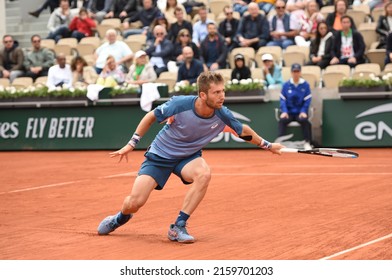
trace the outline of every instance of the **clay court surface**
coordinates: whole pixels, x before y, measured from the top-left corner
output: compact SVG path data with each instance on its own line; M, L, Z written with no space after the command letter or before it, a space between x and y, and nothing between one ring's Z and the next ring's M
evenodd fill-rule
M168 226L175 220L187 189L176 176L172 176L163 191L154 191L146 205L134 217L130 222L108 236L98 236L95 230L102 219L119 211L124 197L129 193L138 168L143 159L143 150L130 153L130 162L117 164L117 160L108 158L108 151L58 152L0 152L0 259L64 259L116 259L141 260L164 259L205 260L216 259L308 260L327 259L375 260L392 259L392 160L392 149L352 149L360 153L359 159L336 159L296 154L277 156L261 150L205 150L204 156L211 168L213 176L207 195L189 221L189 232L197 238L197 243L185 245L171 242L166 237Z

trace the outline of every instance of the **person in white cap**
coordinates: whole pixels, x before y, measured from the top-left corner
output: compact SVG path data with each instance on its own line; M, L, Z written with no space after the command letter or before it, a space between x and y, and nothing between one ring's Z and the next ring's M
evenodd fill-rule
M262 59L263 63L262 69L265 79L267 88L270 89L276 88L280 88L283 83L283 80L280 66L274 62L274 59L272 55L268 53L266 53L262 55Z
M130 66L129 71L126 77L126 82L130 84L134 84L141 85L148 82L154 82L157 78L157 76L153 67L149 62L148 59L146 52L142 50L140 50L135 53L135 59L134 63Z

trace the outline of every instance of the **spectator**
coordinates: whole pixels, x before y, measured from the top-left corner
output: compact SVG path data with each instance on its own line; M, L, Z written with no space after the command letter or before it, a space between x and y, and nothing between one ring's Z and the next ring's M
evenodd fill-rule
M152 65L153 64L150 64L148 60L147 54L144 50L140 50L135 53L135 62L131 65L128 73L126 77L126 82L130 84L136 84L141 86L142 84L150 82L154 82L157 78L157 76Z
M98 22L100 24L110 10L112 3L113 0L90 0L88 3L87 9L89 13L89 15L92 19L96 19Z
M274 3L275 5L276 0L255 0L254 3L255 1L258 5L260 10L263 10L267 15L274 7Z
M245 64L245 57L241 54L237 54L234 59L235 67L232 71L231 76L231 80L236 79L239 81L243 79L246 79L251 78L251 72L249 68Z
M33 16L38 18L42 12L48 8L50 8L50 13L53 13L54 10L59 7L59 0L46 0L42 6L36 10L32 12L29 12L29 14ZM76 1L72 0L69 0L69 3L70 7L72 6L76 7Z
M238 27L239 23L239 20L235 19L233 16L233 9L229 6L225 6L223 10L226 16L226 18L219 24L218 31L225 39L225 41L230 50L231 49L232 49L233 44Z
M146 43L147 45L151 45L155 39L154 36L153 31L155 27L155 26L160 25L165 28L167 34L169 31L169 24L167 20L163 14L159 14L153 21L151 25L148 30L146 39Z
M294 12L295 11L300 11L300 12L305 10L307 0L287 0L287 6L286 10L290 13Z
M351 18L348 16L342 16L341 19L342 31L337 34L335 38L334 47L332 53L332 59L329 64L347 64L351 67L355 67L357 64L361 64L365 62L364 55L365 49L365 45L364 40L361 34L357 31L351 28Z
M184 63L180 66L178 71L177 82L184 82L188 84L191 84L196 83L198 77L203 71L203 66L202 62L197 59L195 59L193 53L194 55L193 50L191 47L187 46L182 49L184 50L183 51Z
M277 0L275 6L276 14L272 17L270 22L270 26L272 41L268 42L267 46L279 46L283 49L285 49L289 46L295 44L294 39L299 33L298 27L294 17L289 14L285 12L285 2L282 0Z
M332 58L332 51L334 42L334 38L333 34L329 30L328 25L324 22L320 22L317 27L316 38L312 40L310 51L310 60L307 65L318 65L321 69L325 69L329 64Z
M392 33L390 33L387 38L386 48L386 52L385 65L391 63L392 61Z
M84 87L90 84L95 84L97 80L98 76L94 68L88 65L86 61L83 57L79 56L78 56L74 58L73 59L71 63L71 69L73 76L73 86L77 88Z
M335 11L327 15L326 22L329 28L334 34L336 36L338 32L342 30L341 17L347 14L348 6L346 0L336 0L335 5L334 3L335 9ZM354 22L350 16L351 26L352 29L356 29L355 23Z
M48 76L48 71L50 67L54 65L54 53L50 50L46 48L41 47L41 37L38 35L33 35L31 38L32 47L32 51L27 54L24 59L24 66L26 70L25 76L30 77L35 81L39 77Z
M311 0L306 3L306 7L304 12L299 17L299 24L301 27L299 35L295 37L295 41L296 45L309 47L311 42L316 36L316 31L318 23L324 20L324 16L319 12L318 4L315 0Z
M113 55L118 65L122 65L131 60L133 56L133 52L125 42L117 40L117 32L113 29L109 29L106 33L106 39L108 40L95 50L95 56L96 60L95 67L98 74L102 71L103 68L106 63L106 60L109 55Z
M167 20L168 20L169 24L172 24L176 22L176 18L175 13L176 8L180 8L182 10L183 14L186 14L186 11L183 5L177 2L179 1L176 0L167 0L166 5L164 9L161 9L161 11L164 15Z
M310 144L311 140L311 125L308 119L308 112L312 97L309 84L301 77L301 66L295 62L291 67L291 79L283 84L283 86L280 97L280 111L281 111L279 123L279 136L283 136L286 135L286 131L287 125L293 121L299 122L302 128L302 131L305 142L304 149L310 149L312 148Z
M99 76L96 83L105 87L114 87L120 84L124 83L125 77L125 75L121 68L115 60L114 56L110 55L106 58L106 63Z
M209 71L207 70L213 71L218 69L222 69L226 68L226 61L228 52L227 47L224 41L224 38L218 34L216 28L215 23L209 23L207 29L208 27L208 35L202 42L200 48L201 59L204 65L204 71Z
M199 49L191 40L189 31L187 29L183 29L179 32L176 43L174 45L173 56L173 60L175 60L177 64L180 64L184 62L183 49L185 47L191 47L193 51L193 57L197 59L199 59L200 55L199 54Z
M255 3L251 2L248 7L249 15L242 17L239 23L233 48L240 47L253 47L257 51L260 47L265 46L270 36L268 20L267 22L266 18L259 13L259 6Z
M176 6L174 13L176 18L176 22L172 23L169 30L168 35L168 39L175 43L176 40L178 35L179 31L183 29L187 29L190 34L193 34L193 29L192 24L188 21L184 19L184 15L186 15L187 14L183 12L181 8L177 7Z
M124 30L123 34L126 39L129 35L142 34L148 35L147 34L149 28L152 24L155 18L159 17L161 14L160 10L156 7L153 6L153 4L152 0L143 0L143 9L131 17L126 21L124 21L123 26ZM129 29L129 24L137 21L141 21L143 28L139 29Z
M386 43L388 35L392 32L392 2L390 2L385 5L384 10L385 8L385 15L380 16L377 25L376 32L380 35L379 38L380 44L379 42L378 48L382 49L386 47Z
M19 43L13 39L12 35L3 35L3 42L4 48L0 50L0 78L8 78L12 82L16 78L23 75L23 67L24 55L22 50L19 46Z
M122 22L127 18L134 16L137 12L137 0L112 0L112 3L109 11L105 16L105 18L119 18Z
M208 12L207 13L207 8L204 6L200 7L200 8L198 12L200 19L193 25L193 29L192 40L199 48L201 44L201 43L206 37L208 33L207 26L209 23L213 22L213 21L207 18Z
M54 10L54 11L50 16L47 26L50 32L47 38L49 39L53 39L57 42L62 38L68 38L70 35L69 25L74 16L69 6L68 0L60 0L60 6Z
M57 64L50 67L48 72L47 87L51 90L55 89L56 87L71 88L73 85L73 75L69 64L66 64L66 57L63 53L59 53L56 58L57 62Z
M282 87L283 81L281 68L278 64L274 63L274 60L272 55L268 53L262 55L263 66L262 67L263 74L265 78L266 83L265 84L268 89L273 89Z
M71 22L69 28L71 32L71 36L72 38L76 38L79 42L82 38L91 36L93 35L93 31L96 27L96 23L89 17L86 9L82 7L79 12L79 16L75 16Z
M234 0L234 2L233 7L234 11L239 12L241 16L248 10L248 4L249 4L253 1L251 0Z
M158 25L153 29L155 39L154 44L151 45L146 51L150 58L150 61L153 66L156 73L158 77L163 72L168 71L167 64L172 56L173 49L173 45L166 37L166 29L162 26Z

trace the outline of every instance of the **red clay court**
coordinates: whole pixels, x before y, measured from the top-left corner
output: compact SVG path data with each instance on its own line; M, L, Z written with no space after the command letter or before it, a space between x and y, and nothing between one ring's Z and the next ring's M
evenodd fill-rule
M340 259L363 260L392 260L392 203L392 148L379 149L352 149L360 154L359 159L339 159L297 154L273 155L263 150L204 150L204 157L212 169L212 179L207 195L189 221L189 232L197 238L197 243L184 245L171 242L166 237L169 224L176 218L187 188L173 175L163 191L154 191L146 205L134 217L131 221L108 236L98 236L95 229L103 218L119 211L124 197L129 193L145 151L136 151L129 155L130 162L117 164L117 160L108 158L109 151L57 152L0 152L1 171L0 204L0 259L35 259L39 260L66 259L114 259L143 260L162 259L207 260L214 259L231 260L235 259L294 260Z

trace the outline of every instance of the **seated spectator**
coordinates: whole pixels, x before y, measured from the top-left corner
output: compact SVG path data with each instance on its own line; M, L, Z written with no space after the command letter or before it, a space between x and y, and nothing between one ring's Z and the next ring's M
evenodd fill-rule
M319 12L318 4L315 0L311 0L306 3L306 7L304 12L298 16L299 23L300 27L300 34L295 37L295 41L296 45L309 47L312 39L316 38L316 31L318 23L324 20L324 16Z
M387 38L386 48L386 52L385 65L391 63L392 61L392 33L390 33Z
M249 15L242 17L239 23L233 48L240 47L253 47L257 51L260 47L265 46L270 36L269 28L269 24L267 20L264 16L259 13L259 7L256 3L252 2L248 6Z
M71 36L72 38L76 38L79 42L82 38L92 36L94 31L93 31L96 27L96 23L89 17L86 9L85 8L81 8L79 12L79 16L75 16L71 22L69 26L69 28L71 32Z
M283 49L285 49L289 46L294 45L294 39L299 33L298 24L294 17L293 17L285 11L285 2L282 0L278 0L275 5L276 15L273 16L270 21L270 33L272 40L266 44L269 46L279 46Z
M48 71L50 67L54 65L54 52L46 48L41 47L41 37L38 35L33 35L31 38L32 47L32 51L27 54L24 59L24 66L26 70L25 76L30 77L35 81L39 77L48 76Z
M98 22L100 24L110 10L112 4L112 0L90 0L88 3L87 9L89 13L89 15L92 19L96 19Z
M98 76L94 68L88 65L86 61L83 57L79 56L78 56L74 58L73 59L71 63L71 70L73 74L73 83L74 87L78 88L80 87L84 87L90 84L95 84L97 80Z
M274 8L274 3L275 5L276 0L255 0L254 2L258 3L259 9L264 11L266 15Z
M213 71L218 69L222 69L226 68L226 61L228 53L227 47L224 41L224 38L218 34L216 28L215 23L209 23L207 29L208 27L208 35L202 42L200 48L200 56L204 66L204 71L209 71L207 70Z
M251 72L248 66L245 65L245 57L241 54L237 54L234 59L235 67L232 71L231 76L231 80L235 79L239 80L251 78Z
M149 55L151 64L152 64L156 73L158 77L163 72L168 71L167 64L172 57L173 48L173 44L166 38L166 30L163 26L157 25L153 31L155 39L154 43L146 49L146 53Z
M106 33L105 37L106 37L107 42L103 43L101 46L96 49L95 54L96 61L95 65L96 71L99 74L102 70L105 64L106 64L106 60L109 55L113 55L118 65L122 65L131 60L133 56L133 52L125 42L117 40L117 32L113 29L109 29Z
M157 18L154 19L151 25L148 30L147 34L146 43L147 45L151 45L155 39L154 36L153 31L155 27L155 26L160 25L164 27L167 34L169 31L169 24L167 20L164 15L160 14Z
M199 16L200 18L201 19L194 23L193 28L192 40L199 48L201 44L201 43L206 37L208 33L207 29L207 25L213 21L207 18L208 12L206 7L202 6L198 11Z
M171 24L176 22L175 10L176 8L180 8L182 10L183 14L187 14L186 13L185 7L176 0L167 0L166 3L166 5L161 11L164 15L167 20L168 20L169 24Z
M364 55L365 49L365 45L364 40L361 34L357 31L351 28L351 18L348 16L342 16L341 19L342 31L337 34L335 38L334 45L332 52L332 59L329 64L347 64L351 67L355 67L357 64L361 64L365 62Z
M137 0L112 0L112 3L109 11L105 16L104 18L119 18L122 22L127 18L134 16L137 12Z
M123 32L124 38L126 38L131 35L140 34L146 34L147 36L147 33L155 18L159 17L161 14L160 10L158 8L153 6L153 4L152 0L143 0L143 9L128 19L128 20L124 21L123 26L124 30ZM134 29L136 28L129 29L130 23L135 22L137 21L141 22L143 27L140 29Z
M126 77L125 81L130 84L136 84L141 86L142 84L150 82L154 82L157 78L157 76L153 67L149 62L148 59L147 54L144 50L140 50L135 53L135 62L131 65L128 73Z
M265 78L265 86L269 89L279 88L283 85L282 71L280 66L274 62L273 56L267 53L262 55L263 67L262 65L263 73L263 74Z
M333 34L329 30L327 24L324 22L320 22L317 27L316 38L312 40L310 48L310 60L307 65L318 65L321 69L325 69L329 64L332 58L332 51L334 42L334 38Z
M193 51L191 47L185 46L183 50L184 63L180 66L178 71L177 82L184 82L188 84L191 84L196 83L198 77L203 71L203 66L202 62L197 59L195 59L193 55Z
M66 64L66 57L63 53L59 53L56 58L57 64L50 67L48 72L47 87L51 90L55 89L56 87L71 88L72 88L73 84L73 75L69 64Z
M327 15L326 22L329 28L334 34L335 35L340 31L342 30L341 17L347 14L348 6L346 0L336 0L336 1L334 5L335 7L335 11ZM352 29L356 29L355 23L354 22L351 17L349 17L351 21L351 27Z
M59 7L59 0L45 0L44 4L41 7L34 11L28 13L31 15L38 18L42 12L48 8L50 9L50 13L53 13L54 10ZM72 6L76 7L76 1L74 0L69 0L69 4L71 8Z
M233 9L229 6L225 6L223 10L226 16L226 18L219 24L218 31L225 39L225 41L230 50L231 49L232 49L233 44L238 27L239 23L239 20L235 19L233 16Z
M379 44L377 48L381 49L386 47L386 43L388 35L392 32L392 2L390 2L385 5L384 10L385 8L385 15L380 16L378 21L377 23L376 32L380 35L379 38L380 43Z
M97 80L96 84L101 85L105 87L114 87L123 83L125 79L125 75L121 68L116 62L114 57L110 55L107 58L106 63Z
M188 21L183 18L187 14L183 12L181 8L177 7L176 9L175 7L175 12L176 22L172 23L170 26L168 34L168 39L174 43L176 42L179 31L183 29L187 29L192 36L193 32L193 28L191 22Z
M173 53L173 60L175 60L178 65L184 62L183 49L185 47L191 47L193 51L193 57L197 59L199 59L200 55L199 54L199 49L196 45L196 44L192 42L190 36L191 36L188 30L187 29L183 29L179 32L178 37L176 43L174 44Z
M233 7L234 11L239 12L241 16L248 10L248 4L249 4L253 1L251 0L234 0Z
M291 67L291 74L292 78L283 84L282 90L280 96L280 111L281 111L279 123L279 136L283 136L286 135L286 131L287 125L293 121L296 121L300 123L305 142L304 149L311 149L311 124L308 119L308 112L312 97L309 84L301 76L301 66L295 62Z
M291 13L297 11L304 11L305 9L307 0L287 0L287 4L286 2L287 7L286 9L288 13Z
M23 70L24 54L17 41L15 41L11 35L3 35L3 42L4 48L0 50L0 78L7 78L12 82L16 78L23 75Z
M74 16L69 6L68 0L60 0L60 6L54 10L54 11L50 16L47 27L50 32L47 39L52 39L58 42L62 38L68 38L70 35L69 25Z

